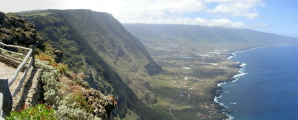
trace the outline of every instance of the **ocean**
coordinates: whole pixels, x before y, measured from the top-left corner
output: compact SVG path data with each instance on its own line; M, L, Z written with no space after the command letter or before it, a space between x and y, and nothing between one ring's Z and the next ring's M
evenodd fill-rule
M230 60L242 63L242 68L239 70L241 74L235 76L236 80L225 84L219 85L225 89L225 90L218 99L228 110L234 110L237 112L229 113L227 114L232 117L233 120L298 120L298 46L287 46L285 47L277 47L257 48L245 51L235 52L233 57L230 57L229 60Z

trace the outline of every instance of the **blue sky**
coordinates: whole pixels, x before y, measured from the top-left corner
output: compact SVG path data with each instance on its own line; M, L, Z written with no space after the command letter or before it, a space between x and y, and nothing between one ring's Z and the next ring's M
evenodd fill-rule
M277 0L268 0L263 2L267 2L267 3L266 7L257 9L262 16L260 19L256 19L255 21L260 23L264 23L268 24L268 27L264 27L256 28L256 30L273 33L289 36L292 36L298 38L298 0L281 0L283 1ZM252 22L254 21L249 21Z
M112 15L122 23L137 23L160 24L186 24L206 26L215 26L239 28L246 28L269 33L294 37L298 38L298 0L8 0L0 3L6 3L0 5L0 11L6 12L15 12L42 9L90 9L94 11L105 12L111 13Z

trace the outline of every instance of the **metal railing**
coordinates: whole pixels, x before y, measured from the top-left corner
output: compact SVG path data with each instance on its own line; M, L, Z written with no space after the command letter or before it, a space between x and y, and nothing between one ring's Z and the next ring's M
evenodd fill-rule
M14 73L10 79L4 78L0 78L0 120L7 115L9 115L12 109L12 98L16 96L16 95L20 90L23 85L25 79L27 74L30 69L30 68L35 66L34 51L34 46L30 44L30 48L23 47L19 46L11 45L7 45L1 42L0 41L0 46L12 47L15 48L27 50L29 51L24 59L14 72ZM15 81L19 73L25 66L28 60L30 60L29 61L28 65L17 86L15 90L10 93L9 86L11 86ZM11 51L4 49L0 47L0 55L2 50L8 52L15 54L22 55L24 55L25 56L24 54Z

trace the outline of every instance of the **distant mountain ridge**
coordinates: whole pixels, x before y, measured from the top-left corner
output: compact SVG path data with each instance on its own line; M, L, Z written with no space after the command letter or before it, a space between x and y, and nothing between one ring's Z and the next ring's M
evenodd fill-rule
M237 50L255 47L275 46L294 45L298 45L298 38L295 38L278 35L267 33L260 32L248 29L227 28L219 27L212 27L193 25L182 25L160 24L123 24L124 27L136 37L147 45L157 46L168 45L166 44L187 45L201 47L204 49L222 49Z
M127 31L125 29L111 14L100 12L96 12L89 10L39 10L37 11L29 11L17 13L36 26L37 33L43 38L44 42L48 43L57 48L63 51L63 55L62 62L69 65L70 69L75 72L83 72L88 76L87 80L91 87L99 90L105 94L114 94L118 103L111 115L112 119L156 119L160 116L147 106L156 102L156 98L152 87L149 85L152 79L150 75L158 74L161 70L161 66L155 63L142 43Z

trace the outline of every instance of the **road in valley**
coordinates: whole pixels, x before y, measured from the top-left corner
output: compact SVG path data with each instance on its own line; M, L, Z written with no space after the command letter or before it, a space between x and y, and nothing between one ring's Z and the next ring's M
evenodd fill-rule
M172 108L175 107L180 97L180 94L181 96L183 92L183 88L180 88L180 90L179 94L178 94L176 99L175 100L174 104L170 106L172 107L169 108L169 111L170 115L175 119L173 120L178 120L174 115L172 112ZM176 82L175 80L176 86L178 86Z

